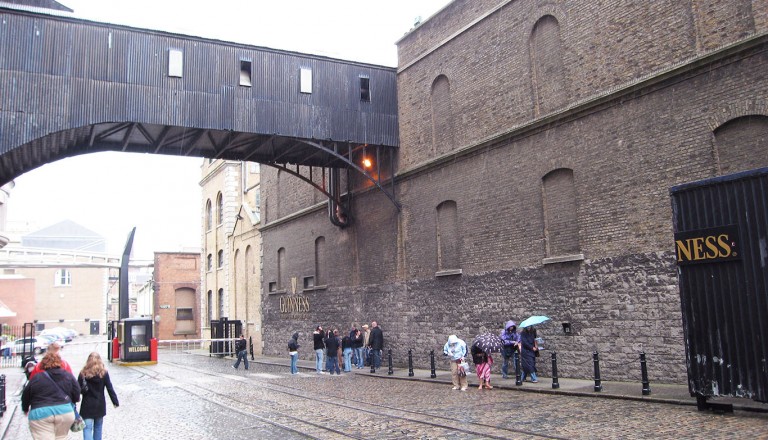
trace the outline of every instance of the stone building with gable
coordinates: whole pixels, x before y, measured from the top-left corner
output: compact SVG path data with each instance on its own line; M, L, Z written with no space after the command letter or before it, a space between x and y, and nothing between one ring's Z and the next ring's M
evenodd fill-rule
M470 341L477 333L500 331L503 321L535 315L550 315L552 323L538 329L547 349L557 351L561 376L592 377L591 352L600 352L604 380L639 378L638 353L647 352L651 381L686 382L685 355L668 188L682 183L768 165L768 0L623 2L455 0L398 40L397 95L400 139L394 190L402 207L399 211L378 193L359 184L354 190L353 223L342 230L329 223L324 211L325 201L313 199L307 186L279 184L274 170L263 172L264 223L261 228L264 254L263 289L298 278L298 293L308 304L306 312L285 314L281 308L292 289L274 290L263 298L265 353L283 354L285 341L298 329L307 338L315 324L346 329L353 322L379 321L396 362L403 363L410 347L417 365L428 366L428 352L440 349L450 333ZM539 370L547 376L550 362L539 362ZM313 276L314 286L302 285L301 280Z

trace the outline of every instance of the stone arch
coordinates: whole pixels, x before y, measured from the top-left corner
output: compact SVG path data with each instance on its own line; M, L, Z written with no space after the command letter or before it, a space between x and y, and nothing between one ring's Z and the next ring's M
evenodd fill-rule
M451 99L450 82L447 76L441 74L436 77L431 86L430 94L432 129L432 140L433 150L436 155L440 155L452 151L454 146L453 131L453 123Z
M713 131L714 154L717 175L725 175L756 168L768 166L768 115L751 114L738 117L728 121Z
M563 58L563 47L559 21L552 15L547 14L541 17L533 26L529 40L529 59L531 75L531 85L534 117L538 117L552 112L566 105L568 101L565 68Z

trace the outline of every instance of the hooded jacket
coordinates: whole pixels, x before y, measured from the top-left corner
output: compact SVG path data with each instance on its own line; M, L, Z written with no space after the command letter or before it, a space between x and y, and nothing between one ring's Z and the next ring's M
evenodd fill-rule
M444 347L444 352L452 361L456 361L460 360L466 356L467 350L466 343L455 335L450 335L447 342Z
M521 341L519 333L517 333L516 328L516 322L512 320L508 320L500 334L500 337L502 340L505 347L515 345ZM512 327L512 331L507 331Z
M298 339L299 333L297 332L293 334L292 338L289 342L288 344L288 348L289 352L296 352L300 346L297 341Z

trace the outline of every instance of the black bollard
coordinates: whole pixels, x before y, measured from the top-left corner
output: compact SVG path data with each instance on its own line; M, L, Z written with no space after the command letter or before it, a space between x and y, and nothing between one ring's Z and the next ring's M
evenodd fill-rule
M594 372L594 377L595 383L594 388L594 392L601 392L602 388L600 376L599 361L599 356L597 351L593 352Z
M435 357L434 351L433 349L430 353L431 373L430 377L434 379L436 376Z
M412 351L410 348L408 351L408 359L409 371L408 375L409 377L413 377L414 375L413 366Z
M251 357L251 361L253 361L255 360L254 353L252 336L249 336L249 349Z
M520 363L521 361L520 356L518 351L513 357L515 365L515 385L518 386L523 386L522 377L521 365Z
M393 375L393 367L392 352L391 348L389 349L388 350L388 375Z
M6 377L4 374L0 376L0 417L5 413L7 409L6 402Z
M558 389L560 386L558 380L557 365L557 361L556 352L552 352L551 356L552 366L552 389Z
M651 391L648 376L646 361L646 356L644 352L640 352L640 359L642 382L642 395L650 395Z

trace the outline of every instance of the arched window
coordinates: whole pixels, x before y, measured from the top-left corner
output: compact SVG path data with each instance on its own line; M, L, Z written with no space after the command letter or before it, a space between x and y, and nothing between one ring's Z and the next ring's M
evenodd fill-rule
M217 225L221 225L223 221L224 205L223 201L223 197L221 193L218 193L217 198Z
M213 262L212 258L213 258L212 254L208 254L207 257L206 267L208 272L212 271L213 266Z
M436 226L437 254L437 262L438 272L444 272L449 271L454 272L460 269L459 245L461 237L459 231L457 205L455 201L447 200L438 205L436 211L437 219Z
M542 178L543 188L542 192L544 216L544 233L547 257L553 257L573 255L579 254L580 250L579 240L578 211L577 195L574 183L573 170L564 168L553 170Z
M206 218L205 223L206 229L207 231L211 230L212 226L212 218L213 220L212 211L212 206L211 201L209 198L206 203Z
M440 75L434 80L431 90L431 106L433 145L433 151L438 155L452 151L454 146L450 87L449 79L444 75Z
M715 130L715 149L718 166L718 175L725 175L757 168L768 166L768 116L758 115L750 115L736 118L725 123Z
M285 248L281 248L278 250L277 261L277 286L278 290L282 290L286 287L283 279L285 267L285 263L286 253Z
M225 312L224 291L221 287L218 291L218 314L219 312L218 318L220 319L225 316L226 316Z
M325 264L326 260L325 255L325 238L321 236L315 240L315 247L314 251L315 261L314 270L315 268L314 283L316 285L325 285L326 283Z
M224 264L224 254L223 250L219 250L217 256L217 268L219 269L223 268Z
M567 102L567 89L565 83L566 76L564 69L562 44L560 34L560 27L556 18L550 15L546 15L537 21L533 28L530 40L529 53L532 70L531 75L534 109L534 118L544 115L564 106Z
M208 320L207 324L210 325L210 323L214 318L214 304L213 293L210 289L207 293L207 306Z

